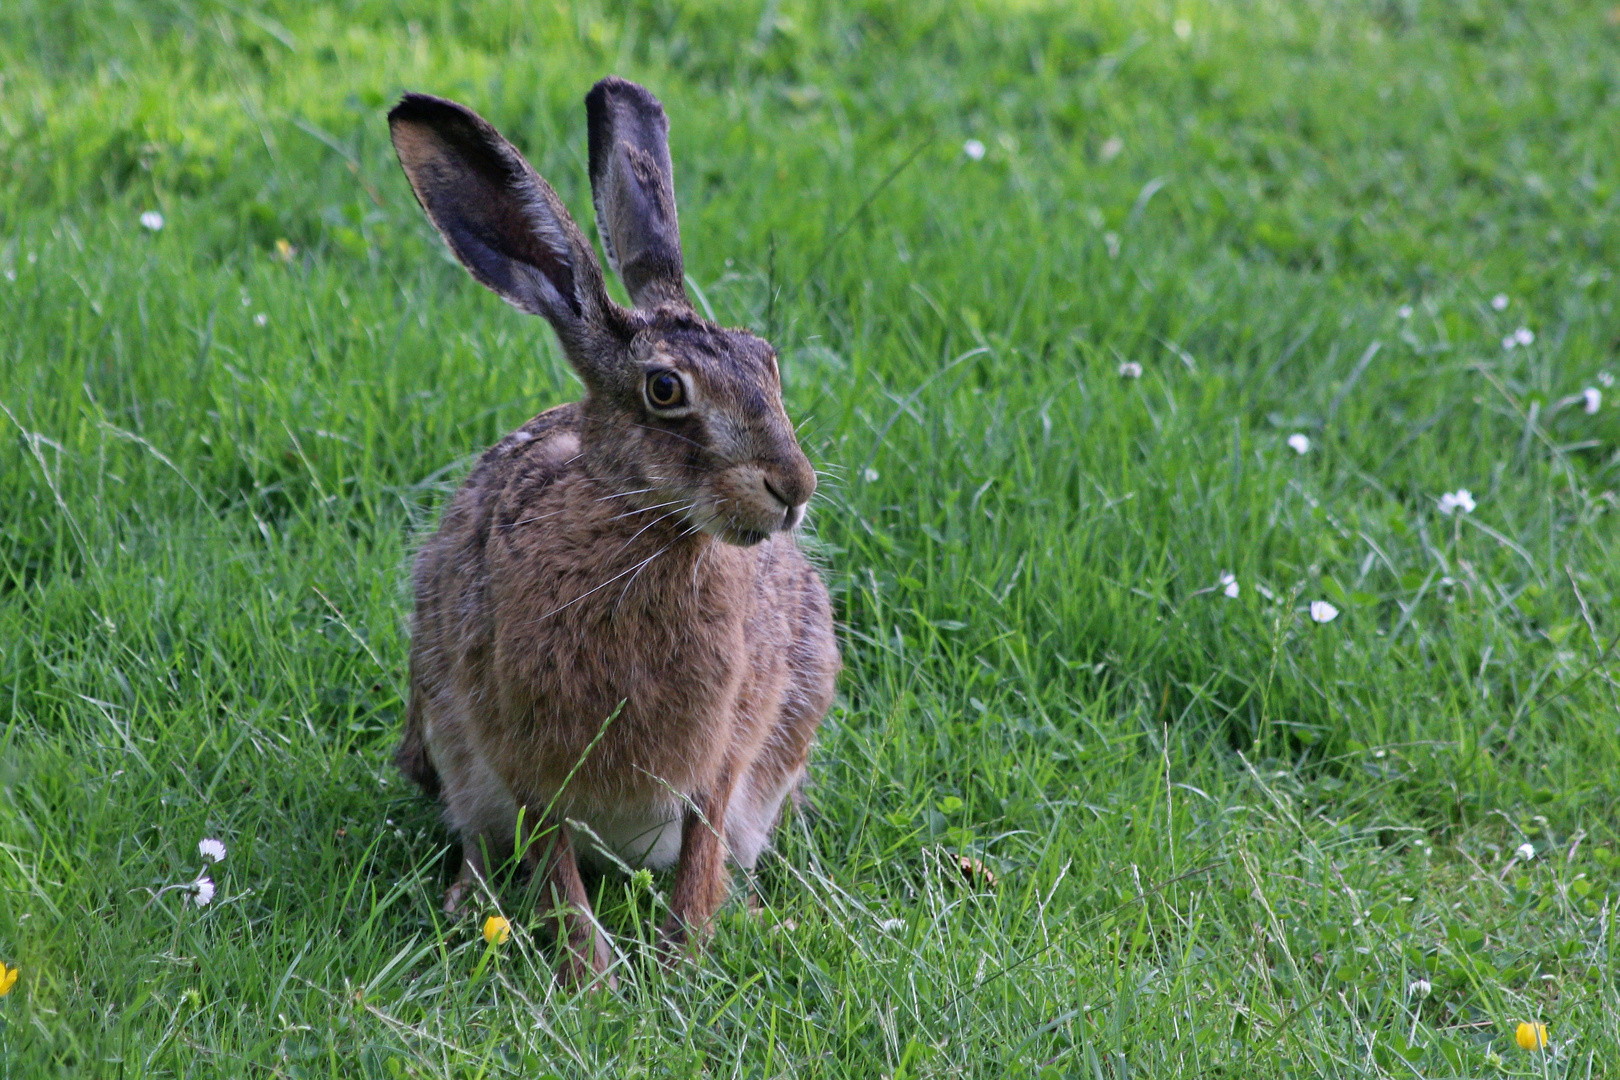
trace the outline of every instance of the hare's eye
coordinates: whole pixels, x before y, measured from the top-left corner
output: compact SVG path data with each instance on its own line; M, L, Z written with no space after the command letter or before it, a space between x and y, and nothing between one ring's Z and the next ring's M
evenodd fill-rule
M685 396L684 386L678 376L668 371L658 371L649 375L646 384L646 392L649 403L655 407L665 409L674 408L684 404Z

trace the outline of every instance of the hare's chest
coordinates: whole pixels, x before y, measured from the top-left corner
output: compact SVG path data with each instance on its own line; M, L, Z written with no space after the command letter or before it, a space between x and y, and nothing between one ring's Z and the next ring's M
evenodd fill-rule
M750 652L737 606L718 601L688 571L683 579L670 572L637 576L637 561L584 574L558 573L542 564L531 566L524 596L497 630L494 669L502 674L495 689L504 733L530 764L534 781L541 788L569 787L590 803L693 791L704 784L723 758ZM636 821L632 833L644 832L647 822Z
M593 807L581 811L578 816L570 815L576 852L587 861L605 869L621 864L633 868L667 869L675 865L680 856L683 806L678 799L666 797L656 797L637 804Z

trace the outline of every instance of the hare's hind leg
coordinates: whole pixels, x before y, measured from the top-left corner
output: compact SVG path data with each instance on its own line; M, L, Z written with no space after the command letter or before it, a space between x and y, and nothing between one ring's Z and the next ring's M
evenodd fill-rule
M459 695L440 694L423 710L426 720L423 730L431 759L440 779L439 793L448 826L462 839L463 861L458 877L446 892L443 905L446 915L456 915L470 893L487 877L492 864L497 866L512 854L517 824L517 803L506 784L492 768L471 736L466 703Z

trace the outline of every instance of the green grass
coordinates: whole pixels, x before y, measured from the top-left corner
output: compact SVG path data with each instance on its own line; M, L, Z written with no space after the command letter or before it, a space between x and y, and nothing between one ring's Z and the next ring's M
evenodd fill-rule
M1620 411L1570 401L1619 364L1620 22L1602 6L1544 2L915 4L769 2L734 9L286 0L7 0L0 15L0 958L23 972L0 1006L0 1077L393 1076L1301 1077L1602 1076L1619 1060L1620 708L1614 673ZM790 407L824 476L811 540L834 588L848 668L816 754L815 814L788 821L758 883L764 914L728 909L708 957L674 973L643 964L668 879L603 881L599 907L631 958L617 995L573 998L553 989L550 951L515 885L454 925L436 914L447 838L433 810L388 764L406 668L407 558L473 455L534 412L578 393L546 328L483 293L442 253L391 158L382 112L407 87L461 98L510 134L585 220L583 91L608 71L646 81L669 107L689 275L719 319L765 331L781 348ZM230 844L208 908L187 901L203 836ZM499 904L519 933L490 957L477 926ZM1519 1019L1549 1024L1549 1053L1513 1046ZM1442 516L1437 496L1463 487L1478 498L1473 514ZM961 855L994 871L996 888L963 887ZM1325 625L1305 615L1317 599L1342 609Z

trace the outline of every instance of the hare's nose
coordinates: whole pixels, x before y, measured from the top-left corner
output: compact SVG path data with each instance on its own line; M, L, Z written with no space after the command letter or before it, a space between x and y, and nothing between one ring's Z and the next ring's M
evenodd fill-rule
M807 460L800 454L791 459L766 464L761 471L761 481L765 489L774 500L784 508L801 507L810 500L817 487L815 472Z
M791 497L796 491L785 492L768 478L762 478L762 483L768 493L783 509L781 530L792 530L803 520L807 499L796 500Z
M791 508L796 504L767 478L762 478L763 485L768 493L779 503L785 507Z

